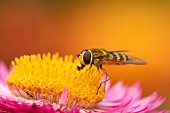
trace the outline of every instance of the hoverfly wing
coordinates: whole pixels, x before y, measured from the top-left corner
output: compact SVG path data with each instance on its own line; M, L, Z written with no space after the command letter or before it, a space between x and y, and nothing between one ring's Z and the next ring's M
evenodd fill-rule
M124 54L117 52L109 52L110 55L108 59L107 58L107 63L104 64L114 64L118 65L129 64L134 64L141 65L148 64L143 60L138 58L130 55Z
M115 50L113 51L108 51L111 52L129 52L131 50Z
M121 62L126 64L130 64L143 65L147 64L147 62L141 59L131 55L127 55L129 58L129 60L121 61Z

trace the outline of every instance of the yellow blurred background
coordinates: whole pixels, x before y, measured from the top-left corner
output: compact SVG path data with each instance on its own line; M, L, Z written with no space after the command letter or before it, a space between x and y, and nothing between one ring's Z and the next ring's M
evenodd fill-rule
M138 81L140 81L142 85L144 96L148 95L154 91L158 91L158 94L166 96L167 100L161 108L170 108L170 51L170 2L165 0L161 1L109 1L105 2L87 1L43 1L45 0L40 1L0 1L0 59L5 60L7 64L17 56L28 54L49 52L53 53L58 52L63 56L67 54L74 54L79 53L82 49L93 48L104 48L108 50L131 50L128 54L134 55L147 61L149 65L141 66L132 65L120 66L105 66L112 77L113 84L119 80L123 81L127 84L132 84Z

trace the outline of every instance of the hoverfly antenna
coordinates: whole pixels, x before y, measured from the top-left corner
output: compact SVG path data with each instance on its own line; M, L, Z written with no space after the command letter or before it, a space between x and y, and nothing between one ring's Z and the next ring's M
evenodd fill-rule
M79 54L74 55L78 57L81 55Z

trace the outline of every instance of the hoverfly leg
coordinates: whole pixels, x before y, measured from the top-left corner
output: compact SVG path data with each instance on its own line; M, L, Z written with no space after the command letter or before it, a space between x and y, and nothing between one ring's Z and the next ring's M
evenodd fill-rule
M97 90L96 95L98 95L98 92L102 84L102 82L101 82Z
M102 64L98 67L100 67L101 70L102 68Z
M81 66L77 66L78 71L79 71L85 67L85 65L81 64Z
M106 82L110 80L111 78L112 77L108 74L106 69L103 68L101 69L106 75L104 83L104 92L105 90ZM108 77L108 78L107 79L107 77Z
M99 73L100 75L100 71L102 67L102 64L98 65L100 66L96 66Z
M89 69L87 71L91 69L93 64L94 63L91 63Z
M80 71L81 67L79 66L77 66L78 71Z
M102 84L104 83L104 91L105 93L106 82L110 80L111 78L109 74L108 74L106 69L102 68L102 65L100 65L100 69L106 74L105 81L101 82L97 90L97 93L95 94L98 94L98 92ZM109 78L107 80L107 75Z
M89 69L85 70L88 71L92 68L92 67L94 63L93 62L88 65L90 65Z

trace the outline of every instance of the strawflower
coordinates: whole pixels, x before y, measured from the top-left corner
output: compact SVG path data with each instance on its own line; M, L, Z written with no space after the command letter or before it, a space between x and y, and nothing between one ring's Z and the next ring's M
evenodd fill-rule
M89 113L168 113L168 110L154 110L164 102L165 98L163 97L158 97L157 93L155 92L148 96L149 97L142 98L142 91L139 83L129 86L125 85L120 81L114 85L115 86L110 87L110 82L106 82L105 92L103 85L99 90L97 94L96 92L101 81L101 78L103 78L103 74L94 66L89 70L88 66L79 72L77 69L77 65L79 65L79 61L77 59L73 61L73 55L65 56L64 59L57 54L52 55L49 53L41 55L40 54L34 55L25 55L15 59L12 63L12 69L7 69L6 65L1 60L0 65L0 112L17 113L84 113L82 112Z

